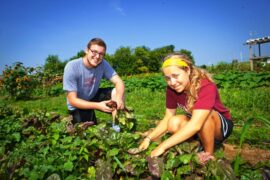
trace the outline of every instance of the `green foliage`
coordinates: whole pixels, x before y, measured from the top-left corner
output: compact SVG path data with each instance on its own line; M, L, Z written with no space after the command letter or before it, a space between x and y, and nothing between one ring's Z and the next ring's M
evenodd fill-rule
M55 74L63 74L64 69L65 65L66 64L60 61L58 56L56 55L49 55L46 59L46 61L44 67L44 73Z
M102 122L98 125L83 129L78 123L74 127L74 131L68 131L67 127L71 125L67 118L61 118L59 115L40 111L30 114L12 109L3 112L10 112L1 119L0 140L1 140L0 153L0 178L3 179L44 179L48 178L67 179L72 179L76 178L81 179L93 178L118 179L122 177L135 178L146 178L150 176L169 177L170 175L184 178L191 175L196 177L207 176L205 177L217 176L212 172L219 167L210 163L206 169L197 163L195 156L199 142L187 142L170 149L166 154L159 158L150 158L149 154L158 145L155 142L151 143L149 149L143 152L136 152L139 154L128 154L129 150L138 146L140 139L140 135L133 132L115 132L110 126L110 124Z
M268 72L236 72L230 71L230 72L214 75L214 78L216 83L219 88L230 88L228 89L235 88L246 89L262 87L269 87L270 85L270 73Z
M247 119L244 124L244 126L243 126L241 131L240 138L239 146L240 148L238 152L237 151L237 155L234 162L234 171L236 175L240 175L239 170L241 163L242 160L240 156L240 152L244 142L246 138L246 135L250 127L252 126L253 122L256 119L253 117L248 119ZM260 118L255 118L261 121L267 125L265 126L267 126L269 130L270 128L269 124L270 120L265 118L259 117Z
M31 96L33 91L37 84L36 78L34 72L35 68L28 68L23 66L23 63L19 62L15 62L12 66L6 66L3 72L2 85L5 91L9 94L10 98L19 99L29 99Z
M136 61L135 64L135 72L138 73L148 73L150 71L149 68L148 63L149 65L150 57L150 52L149 48L142 46L144 47L139 47L135 48L135 49L134 53Z
M64 93L63 87L62 83L58 83L60 84L57 84L53 86L51 86L51 87L47 89L47 95L50 96L59 96L59 95Z
M164 57L169 53L171 53L175 50L173 45L168 45L170 46L166 46L152 50L144 46L140 47L136 47L135 49L131 49L130 47L121 47L115 51L116 52L112 55L108 55L108 53L105 58L107 61L111 63L111 64L117 72L118 74L123 75L132 75L142 73L155 72L159 72L160 70L161 62Z
M52 175L57 175L63 179L94 179L100 175L106 175L115 179L119 179L125 177L137 179L146 178L151 175L146 158L157 145L157 143L152 143L148 150L135 155L128 155L128 149L138 147L140 140L140 136L133 131L127 131L115 132L111 127L110 121L99 120L99 125L90 127L86 130L82 131L79 127L75 127L75 134L69 134L66 128L68 121L64 118L58 116L54 114L36 111L38 109L57 109L61 108L65 109L65 97L64 96L44 99L40 101L15 102L20 104L11 103L15 107L27 107L27 110L21 112L8 107L0 108L0 162L0 179L8 179L7 175L16 179L22 179L31 177L33 179L45 179ZM164 114L164 110L165 96L164 98L165 85L161 88L159 82L149 83L159 78L164 83L163 77L159 74L153 75L140 75L126 78L125 81L132 80L134 84L127 85L128 90L126 96L128 105L132 105L136 113L134 117L137 125L135 130L143 131L153 127L155 121L151 121L150 119L156 120L162 118ZM224 178L226 174L231 173L230 164L224 164L225 162L216 161L209 163L205 169L196 163L195 157L196 147L189 143L182 143L181 145L171 149L163 157L163 169L160 177L172 179L173 177L190 178L201 176L208 178L212 177L217 178ZM222 99L232 112L234 118L234 122L239 126L249 115L258 113L263 117L264 121L269 123L269 111L268 99L269 89L260 87L252 89L235 89L221 88ZM239 160L239 177L261 177L260 170L264 166L256 167L251 167ZM262 131L262 128L256 128L257 132L254 135L254 129L250 128L245 135L246 142L253 138L268 139L267 134L268 131ZM106 165L107 169L105 172L98 168L98 159ZM236 137L238 131L234 131L229 140L236 138L238 143L240 135ZM229 167L224 172L220 167ZM28 114L27 111L35 111L35 113ZM261 142L255 139L253 144ZM40 105L46 101L48 105ZM215 156L221 159L222 156ZM97 117L102 117L99 113ZM105 119L110 118L107 115Z
M179 52L182 54L186 54L191 60L191 61L195 66L195 61L191 51L185 49L181 49Z
M135 63L135 59L131 52L132 52L131 48L127 47L122 47L118 49L117 49L114 55L112 60L112 64L115 69L119 74L124 75L130 75L134 73L134 69L133 68Z
M69 59L70 60L81 58L85 56L85 52L86 51L82 50L78 52L77 55L74 56Z
M270 73L268 72L236 72L230 71L226 73L215 74L213 77L218 87L218 88L225 89L250 89L262 87L269 87L270 85ZM153 74L149 75L145 74L146 75L142 75L123 77L123 79L125 83L127 91L131 91L135 89L141 88L145 88L153 90L151 91L158 90L164 90L166 87L166 83L163 78L162 74ZM107 87L112 85L108 82L103 81L102 86Z

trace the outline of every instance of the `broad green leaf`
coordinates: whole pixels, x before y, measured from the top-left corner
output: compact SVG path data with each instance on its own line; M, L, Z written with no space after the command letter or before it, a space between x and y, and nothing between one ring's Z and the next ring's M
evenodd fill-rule
M165 171L162 173L161 180L170 180L174 179L174 175L173 174L171 171Z
M83 155L84 159L88 161L89 160L89 156L86 154Z
M182 166L178 168L177 169L177 175L179 176L185 174L190 174L188 173L192 170L191 169L190 165L186 165Z
M73 163L70 161L69 161L65 163L64 166L64 170L67 171L72 171L73 167Z
M115 148L112 149L107 152L107 156L111 156L109 157L115 156L119 153L119 149Z
M185 155L181 155L179 159L180 159L180 161L184 164L188 164L190 162L193 155L194 154L183 154Z
M172 159L168 159L166 163L165 167L167 170L171 170L176 167L180 165L180 161L179 158L174 158Z
M59 133L54 133L53 136L54 139L57 140L59 139Z
M94 166L90 166L87 171L88 175L88 176L91 180L92 178L95 179L96 177L96 170Z
M13 133L12 135L16 141L17 142L19 142L21 138L21 137L20 133L16 132L17 133Z

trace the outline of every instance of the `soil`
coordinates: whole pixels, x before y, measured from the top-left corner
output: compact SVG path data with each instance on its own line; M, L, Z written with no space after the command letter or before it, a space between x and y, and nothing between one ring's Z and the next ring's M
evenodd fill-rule
M257 148L253 148L253 147L247 144L244 144L242 149L240 149L236 146L231 144L223 144L225 158L231 161L233 161L235 158L238 152L240 152L240 154L241 158L251 165L255 165L260 162L266 162L270 160L270 150L266 150Z

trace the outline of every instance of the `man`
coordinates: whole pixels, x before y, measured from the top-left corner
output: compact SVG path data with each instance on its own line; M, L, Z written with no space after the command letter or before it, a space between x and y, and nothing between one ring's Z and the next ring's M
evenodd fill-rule
M94 110L99 110L108 113L116 114L116 109L115 109L106 105L112 101L115 101L117 104L117 109L124 109L124 92L125 88L124 83L107 61L103 59L105 55L106 51L106 44L102 39L98 38L94 38L89 42L85 51L86 55L82 58L73 60L67 63L64 70L63 84L63 88L67 93L67 103L68 109L73 118L72 122L75 123L90 121L92 121L95 125L97 122ZM102 78L109 80L113 83L115 88L99 88L100 84Z

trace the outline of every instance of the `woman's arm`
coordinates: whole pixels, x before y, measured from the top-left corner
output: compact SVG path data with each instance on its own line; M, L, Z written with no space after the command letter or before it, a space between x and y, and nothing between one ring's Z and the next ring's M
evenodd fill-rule
M156 139L157 138L161 135L167 131L168 121L170 118L176 114L176 109L168 109L167 107L164 118L159 122L157 126L147 137L148 137L152 140Z
M139 149L143 149L141 150L147 149L149 145L151 140L153 140L157 138L161 135L167 131L168 120L173 116L176 114L176 109L168 109L167 107L164 118L159 122L157 126L144 140L141 144L140 143Z
M172 136L160 144L157 148L152 151L151 155L152 157L161 155L162 154L168 149L171 147L184 141L191 137L199 131L200 131L201 128L205 121L208 117L210 113L210 110L193 110L192 115L192 117L181 130L172 135Z

